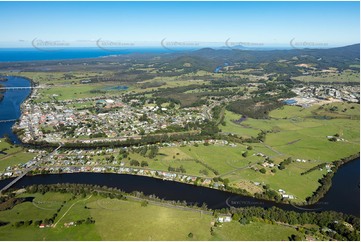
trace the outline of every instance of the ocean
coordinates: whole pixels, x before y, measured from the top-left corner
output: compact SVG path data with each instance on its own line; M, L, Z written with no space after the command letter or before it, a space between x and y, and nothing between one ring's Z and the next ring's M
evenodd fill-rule
M32 48L0 48L0 62L8 62L29 61L52 60L80 59L85 58L93 58L109 56L114 55L120 55L136 53L166 53L171 51L164 48L132 48L119 50L115 49L105 50L97 48L78 48L50 49L43 50Z

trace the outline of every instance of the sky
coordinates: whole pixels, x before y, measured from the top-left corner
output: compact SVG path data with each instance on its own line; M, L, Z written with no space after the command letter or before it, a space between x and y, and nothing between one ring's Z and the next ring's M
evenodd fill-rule
M91 46L97 44L112 46L131 45L158 45L162 44L183 46L200 45L235 45L240 44L253 46L284 45L290 44L322 46L339 46L360 43L360 2L0 2L0 47L21 47L28 46L35 41L37 45Z

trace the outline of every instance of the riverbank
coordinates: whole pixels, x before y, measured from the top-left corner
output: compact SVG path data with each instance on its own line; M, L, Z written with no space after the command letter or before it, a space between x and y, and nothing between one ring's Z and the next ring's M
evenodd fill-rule
M26 101L29 97L31 93L31 89L29 88L28 89L10 90L6 90L2 101L0 101L0 121L2 121L0 129L0 137L8 136L12 141L12 142L18 144L22 142L12 131L12 127L14 126L15 122L22 115L21 104ZM30 87L32 85L33 81L26 78L15 76L9 76L7 81L2 85L5 87L10 87L8 88L17 87Z
M56 184L58 185L32 186L19 190L15 197L5 198L5 201L17 203L5 211L0 211L1 220L0 233L0 238L12 239L55 240L61 239L76 240L146 240L150 238L157 240L175 239L182 240L257 240L286 240L293 237L317 240L330 240L335 236L323 232L323 223L331 223L336 220L342 223L346 222L355 227L358 220L350 216L334 212L314 213L302 213L289 212L274 208L265 209L257 208L211 210L203 206L187 205L177 202L159 200L153 196L147 196L140 193L127 193L111 188L96 186L84 185ZM19 209L26 207L20 214ZM346 238L352 239L349 233ZM311 230L309 224L313 225Z
M142 176L130 174L100 173L83 173L76 173L52 174L44 175L26 176L13 186L13 189L21 188L35 184L55 184L60 183L96 185L116 188L126 192L140 191L147 195L154 195L164 200L186 201L191 204L197 203L200 204L206 203L209 208L215 209L235 207L247 207L251 206L264 207L270 207L275 206L285 210L302 212L303 211L336 211L359 216L359 207L354 205L355 197L354 187L360 189L353 183L347 182L347 177L339 177L335 184L343 182L341 186L332 186L330 191L333 196L326 196L317 203L312 205L302 206L297 206L293 204L279 203L267 200L258 199L250 196L240 195L226 191L202 186L196 186L192 184L188 184L175 181L164 180L147 176ZM356 170L360 166L359 159L349 163L349 169ZM0 181L0 188L11 182L13 178ZM344 196L340 200L339 193L352 188L352 192L346 192Z
M3 83L2 85L1 82L3 82L7 81L7 79L3 79L0 77L0 102L3 100L4 96L3 94L6 90L3 89L4 87Z
M321 185L319 187L314 193L312 196L307 199L307 203L310 204L314 204L318 202L319 200L323 198L330 189L332 185L332 179L336 173L341 167L350 162L361 157L359 152L358 154L352 155L343 159L337 160L338 161L334 161L331 163L335 166L333 167L332 168L332 172L329 172L319 181Z
M308 205L317 203L318 199L307 203L306 200L296 200L278 198L277 200L266 197L259 193L252 193L240 188L236 188L228 183L230 182L225 179L215 175L203 176L195 175L195 171L189 170L186 166L188 172L179 172L167 170L167 166L160 170L160 167L155 168L152 164L148 167L147 166L141 167L140 165L136 166L129 164L124 161L118 164L112 164L105 162L96 163L89 165L93 159L102 159L102 155L101 157L95 155L98 152L102 152L96 149L83 150L73 149L75 150L62 148L59 154L56 154L50 161L43 158L39 158L42 162L38 163L38 168L31 173L36 174L45 174L50 173L54 174L65 173L88 172L99 173L129 174L152 177L163 180L167 180L211 188L234 193L282 203L292 203L296 205ZM177 152L182 152L178 149L174 148L161 148L160 153L168 153L167 149L174 151L174 153L169 155L171 156ZM109 149L109 153L104 155L108 157L109 155L118 156L118 150ZM79 157L88 157L83 161L80 160L72 162L74 153ZM358 156L358 154L344 159L349 161ZM330 172L324 174L328 176L332 175L336 170L330 170ZM314 174L300 176L303 177L314 177ZM212 150L220 147L207 146ZM292 165L299 165L295 160ZM318 184L314 191L323 184ZM326 166L334 166L331 162ZM95 158L88 156L93 153ZM130 159L133 159L132 154L130 154ZM326 169L324 165L321 169ZM313 172L319 172L319 169ZM156 163L160 163L159 159ZM202 169L201 165L198 169ZM12 174L16 175L17 173Z
M16 126L18 123L23 117L24 106L27 104L36 90L37 89L31 88L30 91L30 92L23 102L22 102L20 106L21 114L17 121L18 122L15 122L11 129L12 129L12 132L17 135L18 139L22 142L20 143L23 144L23 141L18 130L17 131ZM36 86L35 82L30 78L22 76L13 76L15 77L22 78L29 81L30 83L30 87L34 87Z

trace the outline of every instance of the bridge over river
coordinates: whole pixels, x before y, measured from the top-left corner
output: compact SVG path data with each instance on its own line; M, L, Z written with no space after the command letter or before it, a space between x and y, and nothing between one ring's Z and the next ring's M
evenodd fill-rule
M14 122L18 120L16 119L10 119L6 120L0 120L0 124L1 123Z
M0 190L0 194L4 191L8 189L12 186L22 178L29 172L38 166L37 165L36 162L34 165L25 169L21 175L17 177L4 187ZM55 149L55 150L48 154L48 156L50 156L54 154L58 150L63 146L61 144L60 146Z
M3 90L19 90L34 89L41 89L45 87L38 87L40 86L34 87L28 87L16 86L14 87L0 87L0 91Z

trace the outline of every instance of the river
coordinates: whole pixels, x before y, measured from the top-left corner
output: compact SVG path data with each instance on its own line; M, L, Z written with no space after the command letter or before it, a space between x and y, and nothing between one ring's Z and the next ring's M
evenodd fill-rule
M268 207L275 206L288 210L301 211L318 211L331 210L355 215L359 217L360 209L360 159L358 158L348 163L340 168L333 178L333 183L331 188L327 194L315 205L300 208L287 204L283 204L237 195L227 192L175 182L162 180L148 177L120 174L81 173L71 174L55 174L49 175L27 176L23 178L13 186L18 188L34 184L78 183L79 184L92 184L111 187L116 187L126 192L141 191L148 195L154 194L159 197L168 200L175 200L186 201L190 204L197 203L199 204L206 203L209 208L221 208L233 206L235 207L256 206ZM17 119L21 116L20 105L30 93L30 89L24 90L8 91L4 93L4 99L0 103L0 120ZM2 82L6 87L17 86L30 86L30 81L23 78L15 77L9 77L8 82ZM15 143L20 143L16 136L12 133L11 128L14 122L0 123L0 137L7 133ZM0 181L0 189L8 184L13 178Z
M1 122L1 121L6 120L15 120L21 117L21 113L20 106L24 100L28 97L31 91L30 89L23 89L19 90L7 90L3 93L4 97L2 101L0 101L0 131L0 137L4 137L7 134L13 143L20 144L21 142L17 137L12 131L12 127L15 123L15 121L7 122ZM30 87L31 83L28 79L23 78L19 77L8 77L8 80L4 82L0 82L4 87Z
M325 197L320 200L317 204L309 206L298 207L288 204L282 204L250 197L237 195L227 192L193 185L170 181L165 181L155 178L132 175L122 174L86 173L54 174L45 175L27 176L22 179L13 186L19 188L35 184L49 184L66 183L89 184L119 188L125 192L140 191L147 195L153 194L166 200L175 200L186 201L190 204L198 203L199 204L206 203L209 208L215 209L219 208L255 206L268 207L276 206L283 209L301 212L306 211L322 211L331 210L359 216L360 211L359 207L360 203L359 176L358 172L360 168L360 159L358 158L341 167L333 178L333 185ZM13 178L0 181L0 189L8 184Z

